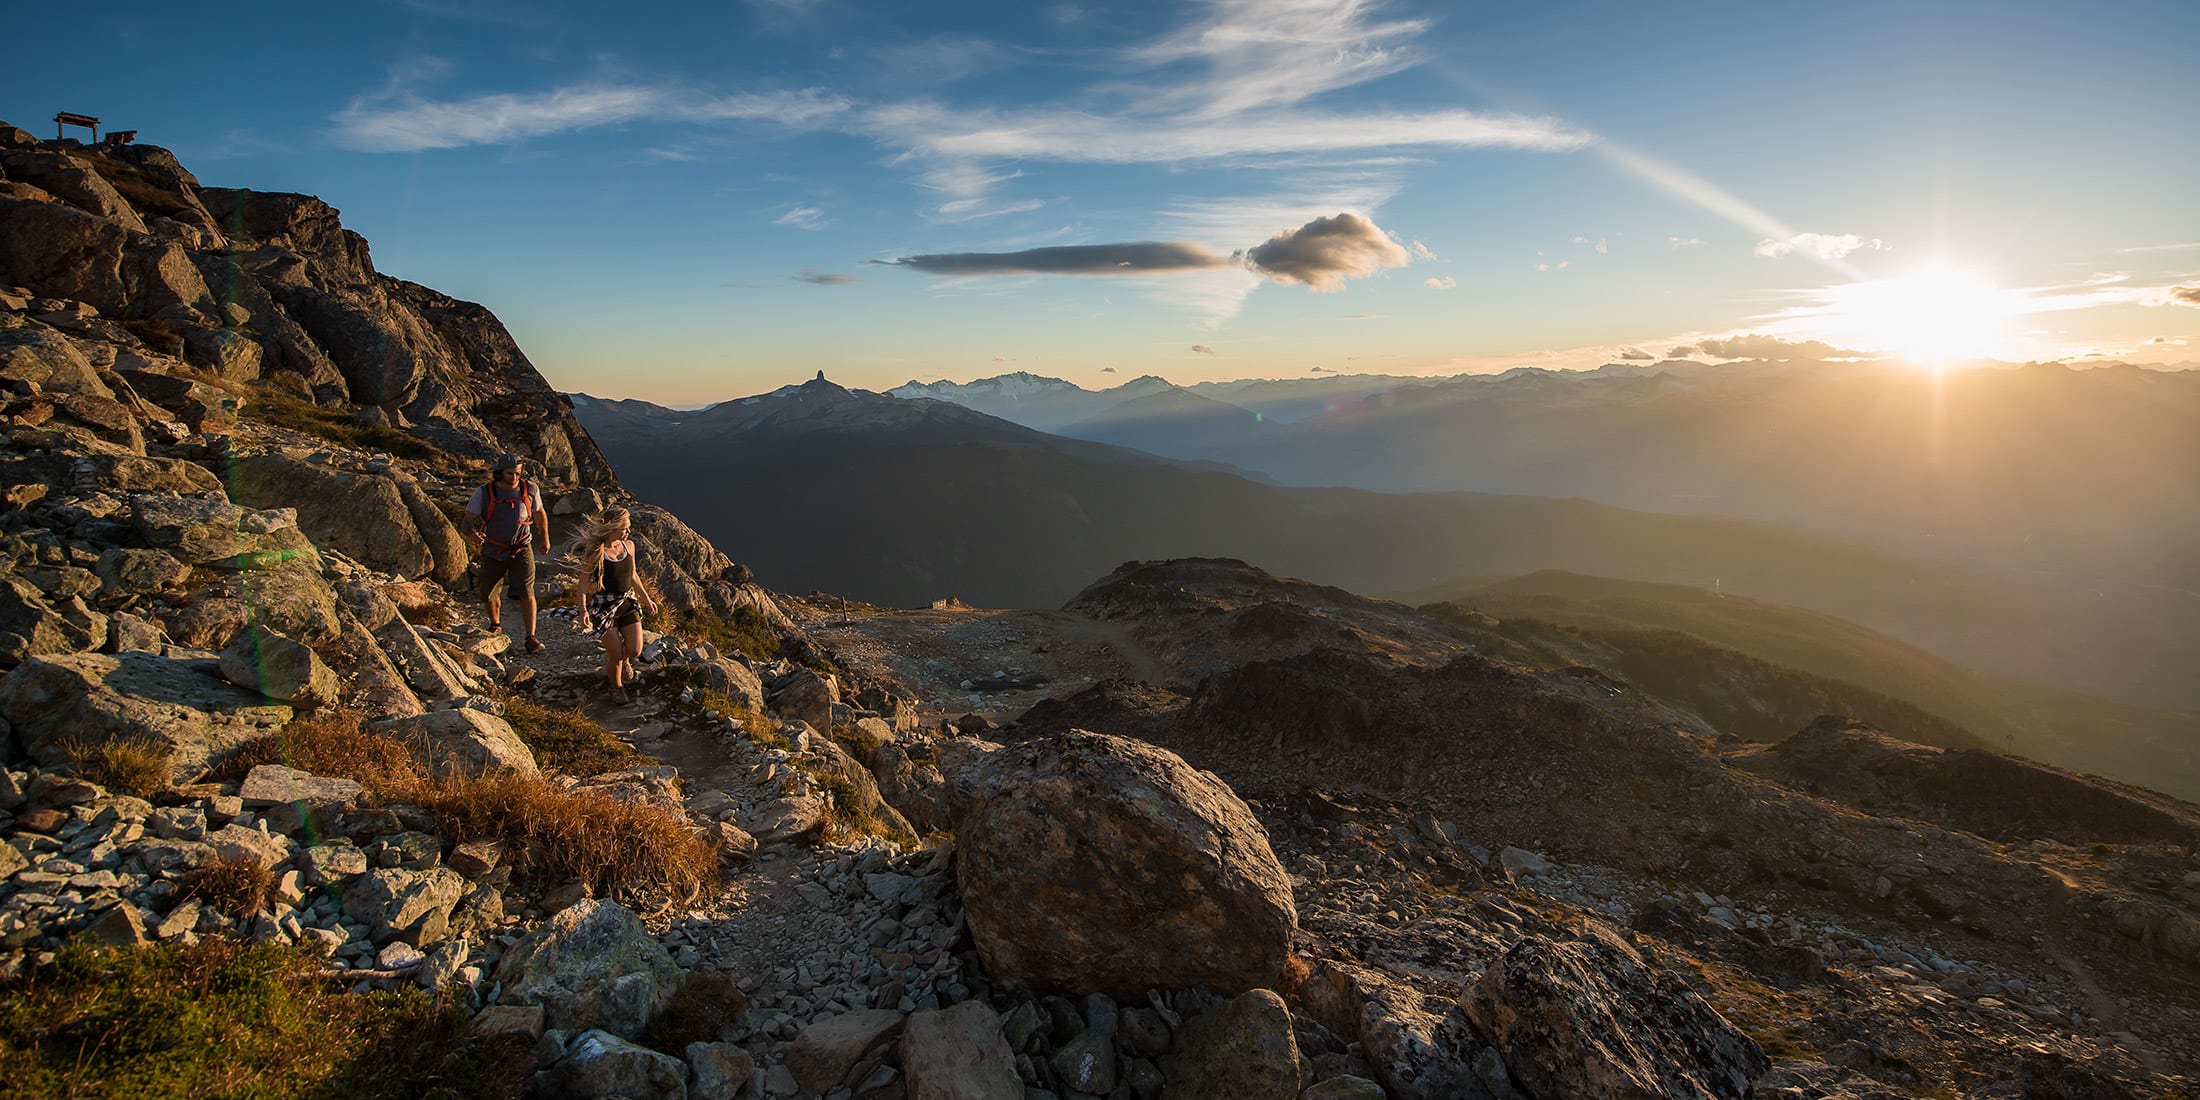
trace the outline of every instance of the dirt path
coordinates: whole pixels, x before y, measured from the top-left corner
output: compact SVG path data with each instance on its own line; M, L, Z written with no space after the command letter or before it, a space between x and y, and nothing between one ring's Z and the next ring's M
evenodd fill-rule
M942 902L950 876L941 853L923 849L905 851L874 837L857 837L845 843L797 841L761 845L751 858L731 866L718 889L673 913L653 915L646 920L681 966L730 974L749 999L738 1039L766 1069L783 1065L786 1045L812 1019L857 1008L892 1007L907 1011L969 996L958 958L948 951L957 922ZM536 671L536 698L549 705L574 707L652 761L676 767L691 808L723 795L735 808L733 820L746 824L781 794L790 758L678 703L675 689L657 669L644 664L641 699L630 702L603 686L601 646L564 619L543 615L537 629L545 651L527 655L513 609L505 609L514 644L501 657L508 674L523 666ZM457 607L461 632L486 630L486 618L478 600ZM766 1095L792 1094L793 1082L783 1071L766 1075Z
M1092 683L1117 677L1163 683L1168 669L1125 625L1066 611L947 609L838 611L805 610L798 603L789 610L810 634L858 672L899 682L920 698L920 713L929 718L976 712L995 717L1013 717L1043 698L1070 695Z
M2102 1030L2117 1038L2135 1058L2154 1073L2171 1073L2169 1062L2132 1031L2119 1002L2100 985L2092 971L2070 951L2068 946L2074 903L2082 885L2059 869L2048 867L2055 881L2054 896L2041 912L2049 956L2069 977L2083 997L2089 1014L2099 1021Z

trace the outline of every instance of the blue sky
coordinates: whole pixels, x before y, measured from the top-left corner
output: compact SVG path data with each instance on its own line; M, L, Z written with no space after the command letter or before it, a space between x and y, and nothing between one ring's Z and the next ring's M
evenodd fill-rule
M1304 0L1178 4L903 4L832 0L736 0L676 7L407 0L312 14L294 7L106 4L88 18L46 7L9 16L18 47L0 78L0 118L42 132L57 109L94 114L173 150L208 183L320 194L371 240L380 269L491 306L559 387L690 403L763 390L820 370L855 386L1031 370L1097 386L1152 372L1178 381L1318 372L1449 373L1694 352L1805 358L1892 353L1925 360L2108 357L2165 364L2200 359L2200 145L2190 120L2200 4L1429 4Z

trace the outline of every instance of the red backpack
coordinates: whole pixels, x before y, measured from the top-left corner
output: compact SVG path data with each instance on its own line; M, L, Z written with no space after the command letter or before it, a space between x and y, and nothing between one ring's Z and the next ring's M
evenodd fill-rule
M501 502L495 485L492 481L484 489L485 502L481 538L486 545L493 547L507 557L520 541L507 542L497 539L492 533ZM522 479L517 499L507 506L516 508L519 514L513 532L515 540L528 529L535 511L541 507L538 488L533 481Z

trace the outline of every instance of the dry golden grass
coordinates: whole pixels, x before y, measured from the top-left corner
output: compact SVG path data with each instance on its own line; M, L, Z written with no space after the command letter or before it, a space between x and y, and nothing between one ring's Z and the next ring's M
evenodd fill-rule
M716 851L693 832L679 813L654 805L624 802L604 792L583 788L566 793L542 776L505 773L469 778L455 776L427 783L407 793L405 800L425 808L436 820L439 831L459 841L499 840L516 872L543 882L583 881L602 896L655 901L689 898L716 874Z
M62 751L75 760L83 778L108 789L146 798L171 785L172 753L167 746L149 737L133 735L115 738L96 744L71 741L61 745Z
M246 919L266 908L268 896L275 882L274 874L256 859L246 856L217 856L209 859L183 880L185 896L195 898L219 912L234 919Z
M432 775L421 747L363 729L358 714L336 711L292 721L280 734L249 745L236 755L248 773L250 763L280 763L316 774L358 780L372 801L415 804L432 815L438 833L456 841L491 840L500 841L515 872L539 884L553 885L576 880L586 882L601 896L653 901L686 897L703 887L716 872L716 850L690 830L682 813L662 806L626 803L595 790L562 791L547 776L510 773Z

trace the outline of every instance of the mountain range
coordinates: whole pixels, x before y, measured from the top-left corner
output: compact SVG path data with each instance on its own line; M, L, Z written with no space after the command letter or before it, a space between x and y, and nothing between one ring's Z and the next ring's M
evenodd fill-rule
M1464 577L1508 576L1546 569L1711 588L1840 615L1978 670L2118 698L2178 706L2196 690L2187 674L2200 654L2190 616L2132 621L2123 606L2057 586L1897 554L1796 529L1716 517L1659 515L1584 501L1473 493L1393 493L1270 485L1216 466L1194 466L1134 450L1038 432L955 404L849 390L822 380L685 414L640 402L573 397L576 414L639 496L668 506L785 589L821 588L885 605L913 606L951 595L982 606L1055 607L1091 576L1125 560L1219 553L1362 592L1405 591Z

